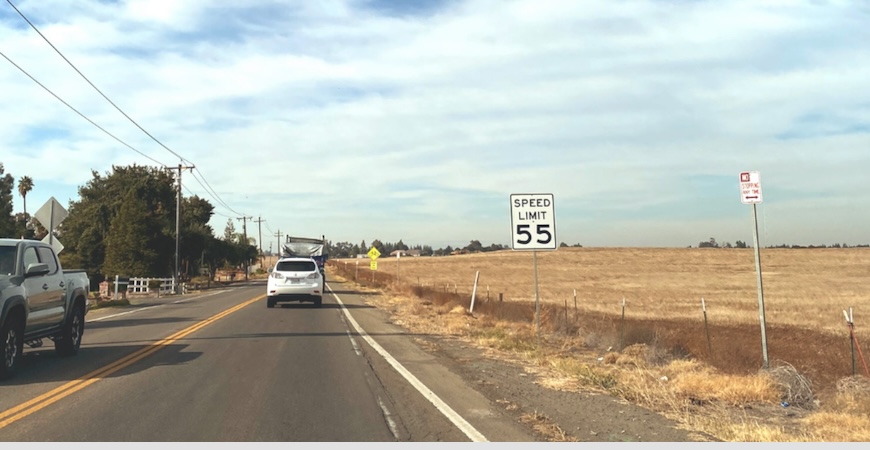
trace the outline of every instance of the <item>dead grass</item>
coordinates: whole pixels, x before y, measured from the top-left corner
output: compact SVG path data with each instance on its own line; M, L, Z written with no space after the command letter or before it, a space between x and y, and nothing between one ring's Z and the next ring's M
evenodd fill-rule
M543 339L536 338L531 265L528 253L503 252L435 258L407 258L400 260L403 283L395 281L395 260L381 259L378 274L360 270L359 282L391 293L372 297L372 302L389 309L399 323L415 331L460 337L501 358L520 361L547 386L555 389L604 391L660 412L689 428L732 442L841 442L870 440L870 386L863 377L844 377L847 349L841 348L846 335L841 309L870 307L862 292L870 263L870 249L764 249L761 256L765 269L766 320L770 326L771 353L789 357L774 361L769 370L758 370L758 310L752 249L564 249L538 255ZM709 320L714 323L712 341L705 339L699 300L704 296ZM473 314L469 313L471 285L476 270L482 271ZM351 281L358 276L339 261L332 261L330 266ZM836 390L821 402L818 389L839 380ZM528 418L545 429L547 420L538 416ZM620 317L622 296L626 296L625 322ZM558 441L559 431L546 431ZM577 306L572 295L577 289Z
M681 319L698 319L702 317L701 298L705 299L710 320L727 323L758 323L758 307L753 249L608 248L561 248L556 252L538 252L539 293L542 301L574 307L574 290L578 305L588 311L612 313L620 312L622 298L626 299L626 316L631 317ZM849 248L845 249L761 249L765 295L765 306L768 323L825 329L840 334L845 327L841 311L849 306L870 308L867 292L870 269L870 248ZM506 301L534 300L532 257L528 252L516 252L504 251L442 257L380 258L378 272L395 276L398 262L402 285L423 286L451 293L455 291L470 298L476 271L480 271L478 300L496 299L501 292ZM370 275L367 267L360 274ZM346 260L352 266L357 260Z
M567 434L556 424L548 417L536 411L533 413L528 413L524 414L520 417L520 421L531 426L533 430L546 438L551 442L578 442L578 440Z

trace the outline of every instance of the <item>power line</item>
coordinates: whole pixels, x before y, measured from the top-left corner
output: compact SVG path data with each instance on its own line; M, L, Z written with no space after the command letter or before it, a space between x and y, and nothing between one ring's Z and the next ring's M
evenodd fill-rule
M207 181L201 171L199 171L200 176L202 177L202 181L198 178L195 172L191 171L192 176L196 179L199 184L209 193L223 206L235 214L240 215L244 215L232 209L227 203L223 201L220 197ZM208 186L206 189L206 185Z
M0 51L0 55L30 79L74 112L97 128L123 145L155 163L165 168L166 165L149 156L128 144L108 131L72 106L44 85L8 57L7 55Z
M195 167L194 163L172 150L155 137L141 126L117 105L92 82L48 39L10 0L6 1L30 27L71 67L95 90L120 113L156 143L180 159L182 163L186 163L190 166ZM9 59L6 55L1 55L26 74L26 75L84 118L129 148L162 166L166 167L166 165L157 161L132 147L105 130L69 105L59 97L49 90L26 72ZM243 215L232 208L225 202L220 197L207 181L201 171L199 173L202 180L191 170L191 173L196 181L219 203L234 214Z
M153 140L165 149L177 157L183 162L193 165L193 164L174 151L169 148L157 139L142 127L110 99L98 88L58 49L54 46L30 20L9 0L6 2L30 25L32 29L36 31L48 44L57 53L92 87L107 101L126 118Z
M213 210L213 213L220 216L230 219L234 218L234 217L221 213L216 210ZM191 197L199 195L191 191L185 184L183 187L185 191L189 193Z

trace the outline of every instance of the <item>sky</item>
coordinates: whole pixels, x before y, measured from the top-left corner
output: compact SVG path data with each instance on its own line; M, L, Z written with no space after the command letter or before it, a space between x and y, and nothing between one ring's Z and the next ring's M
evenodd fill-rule
M280 234L353 242L378 240L412 245L465 246L472 240L509 245L515 236L509 197L517 192L553 194L556 241L592 247L684 247L708 240L752 242L753 208L740 201L739 172L759 171L764 199L757 207L760 244L870 244L870 51L870 3L864 1L598 0L325 0L319 1L11 0L42 34L132 121L105 100L4 0L0 6L0 163L16 178L27 174L35 181L26 203L31 213L53 196L66 207L96 172L106 174L120 165L195 166L182 172L183 194L203 197L217 207L211 225L220 236L229 220L270 249ZM82 118L15 67L9 59L116 139ZM24 208L15 190L14 212Z

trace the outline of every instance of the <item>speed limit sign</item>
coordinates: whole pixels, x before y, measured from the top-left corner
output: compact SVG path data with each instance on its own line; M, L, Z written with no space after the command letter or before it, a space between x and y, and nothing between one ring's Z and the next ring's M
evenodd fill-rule
M557 249L556 238L554 204L554 194L510 194L512 239L511 244L512 250L553 250Z

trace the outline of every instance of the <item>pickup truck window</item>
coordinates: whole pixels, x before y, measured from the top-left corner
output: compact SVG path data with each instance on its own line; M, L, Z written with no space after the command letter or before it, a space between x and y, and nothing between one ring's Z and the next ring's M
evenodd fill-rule
M38 247L38 254L40 262L48 264L49 270L49 274L53 274L57 273L58 269L58 265L54 254L50 248L44 247Z
M24 252L24 270L31 264L35 264L40 262L37 255L35 248L31 247L27 247Z
M15 265L16 247L12 246L0 246L0 276L5 275L12 275L15 269Z

